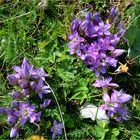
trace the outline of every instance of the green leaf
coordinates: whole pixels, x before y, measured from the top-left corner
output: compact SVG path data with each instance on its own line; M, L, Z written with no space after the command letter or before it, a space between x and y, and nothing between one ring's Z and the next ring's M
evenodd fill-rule
M97 121L98 126L99 126L104 129L105 129L105 128L109 123L109 121L105 120L101 120L103 121Z
M74 79L74 74L68 71L67 71L64 69L60 67L58 67L56 71L56 74L60 77L65 81L67 82L72 81L73 77Z
M114 128L113 127L112 132L114 136L118 136L120 133L120 132L118 128Z
M86 99L87 98L87 94L86 93L88 92L79 92L75 94L70 98L70 100L75 99Z
M69 114L65 114L63 115L65 123L65 124L67 128L73 128L74 127L74 123Z
M75 89L74 92L87 91L88 91L88 88L86 87L79 87Z
M136 5L135 8L135 15L133 20L129 26L129 27L126 32L125 35L125 37L128 41L130 50L129 57L135 58L137 57L137 59L136 60L138 65L140 65L140 57L138 57L137 56L139 56L140 54L140 38L139 40L140 34L140 5Z
M48 46L48 42L44 41L42 42L38 42L38 47L40 48L44 48L47 44Z
M96 137L101 139L98 140L104 140L105 136L105 130L102 128L96 125L95 124L94 128L96 132Z
M46 129L50 127L51 127L51 121L47 120L49 121L45 122L45 127Z
M74 88L73 93L73 97L72 95L71 99L84 99L88 97L87 94L89 90L87 87L87 80L83 78L80 78L78 82L78 85Z
M137 140L137 139L133 134L130 139L131 140Z

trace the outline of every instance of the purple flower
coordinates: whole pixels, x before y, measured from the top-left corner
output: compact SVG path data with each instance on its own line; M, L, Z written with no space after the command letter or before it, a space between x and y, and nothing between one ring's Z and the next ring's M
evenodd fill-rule
M111 26L110 24L104 24L103 20L102 22L101 20L98 24L99 24L99 28L98 35L102 36L103 35L107 35L107 36L111 34L109 31L108 31Z
M98 11L93 17L93 22L94 24L98 24L101 20L100 13Z
M81 34L85 35L84 34L88 37L93 38L97 36L97 33L99 29L98 23L101 21L100 17L100 13L96 13L93 17L93 14L90 12L88 12L87 14L86 12L85 19L82 20L79 25L79 30L78 30Z
M7 121L12 125L15 125L17 121L17 117L12 114L9 114L8 117Z
M15 85L17 84L20 77L18 74L9 74L8 77L7 77L10 84Z
M19 78L18 83L21 88L28 88L29 81L25 79L20 79Z
M19 105L19 101L15 100L11 102L11 106L15 108L17 108Z
M104 74L106 73L106 69L109 65L110 66L116 67L117 63L117 60L114 58L107 56L105 51L104 50L99 52L100 51L94 51L93 44L90 48L90 45L87 51L87 55L86 53L87 56L85 58L85 64L90 66L90 68L93 72L94 70L97 77L98 75L99 77L100 73Z
M103 88L106 87L114 87L112 88L116 87L118 87L120 86L115 83L111 83L112 79L112 77L105 77L107 78L102 77L102 78L97 79L93 85L95 87Z
M22 88L27 88L28 86L31 75L31 72L33 68L33 66L31 66L26 58L24 58L24 59L21 66L14 66L13 69L15 70L16 74L12 74L8 76L8 79L11 84L13 83L13 85L19 84L18 85Z
M116 115L115 120L120 122L121 121L130 119L129 118L129 114L127 110L126 105L123 106L116 109L118 114L120 115L118 116L117 117Z
M122 36L125 32L125 30L126 32L125 27L123 22L120 22L118 26L119 32L117 35L118 37L122 37Z
M92 57L93 58L92 63L96 62L97 60L101 58L101 57L98 51L97 52L98 47L97 44L93 43L95 44L92 43L92 45L88 46L88 48L87 52L86 57Z
M107 110L108 112L108 116L110 116L112 118L117 111L116 108L117 107L121 106L120 105L116 103L112 100L112 97L108 97L110 96L106 93L104 93L103 98L105 102L105 104L102 104L100 107L101 110Z
M13 114L14 110L13 108L5 108L6 113L9 115Z
M48 74L45 73L43 68L39 68L38 70L32 70L32 72L31 73L33 78L40 78L38 79L42 78L44 80L46 79L43 77L48 77Z
M30 83L30 88L31 90L35 90L35 89L37 85L38 84L34 81L33 81L31 82Z
M110 42L113 47L114 45L114 49L115 48L117 44L120 40L120 36L119 38L117 34L113 34L111 37L111 41Z
M43 94L47 94L51 92L52 91L50 91L48 86L44 86L43 81L43 79L39 79L36 89L36 91L38 94L40 99L42 99L43 95Z
M106 93L103 94L103 100L106 102L104 103L106 104L102 105L102 109L109 109L111 107L115 107L113 106L117 107L118 105L115 101L112 95L111 97Z
M118 14L117 8L113 6L112 6L110 11L109 13L109 17L111 24L113 22Z
M14 66L13 69L23 78L29 78L31 74L30 74L32 67L29 63L27 59L25 57L24 59L21 66Z
M12 91L14 92L10 93L10 96L14 98L19 98L21 96L20 92L16 91Z
M75 18L72 22L71 29L72 34L75 34L76 33L79 26L79 20L78 22Z
M11 138L15 137L18 133L19 129L17 126L14 126L11 130L10 134L10 138Z
M117 57L121 55L125 52L125 50L116 48L117 44L120 40L125 31L123 22L118 25L119 32L115 34L111 34L110 30L111 26L111 24L105 23L102 19L101 21L100 12L95 15L94 15L90 12L88 12L85 16L85 18L80 21L75 19L72 23L71 31L72 33L69 37L70 41L68 46L70 49L70 54L77 54L91 70L95 72L96 76L98 77L102 74L106 74L106 71L109 66L114 67L116 67L118 62ZM108 115L112 118L119 119L117 120L126 119L121 116L122 115L118 115L121 111L124 115L128 113L126 113L125 108L123 108L125 102L128 102L132 97L122 91L113 90L112 94L111 95L107 94L109 89L113 89L120 86L115 83L111 83L112 79L111 77L102 78L98 78L93 85L93 86L97 87L102 88L104 93L103 98L105 102L105 104L101 105L101 109L103 109L107 111ZM116 8L112 7L109 14L109 23L113 22L117 16L118 12Z
M12 108L6 108L0 107L0 112L1 114L5 114L8 116L7 121L12 127L10 134L10 137L15 137L18 133L20 127L21 127L28 121L31 123L38 123L40 120L42 112L36 112L35 110L35 106L31 104L30 105L29 99L33 104L32 97L35 95L29 95L36 92L40 98L41 99L43 98L43 94L48 94L50 91L48 86L45 86L44 81L48 74L45 73L43 68L35 69L34 69L32 65L31 66L25 57L21 65L22 66L14 66L13 68L15 72L15 74L11 74L7 77L10 83L10 84L15 85L20 87L19 91L14 91L11 93L10 94L11 97L18 99L19 100L15 100L10 103L11 107ZM40 108L44 108L46 107L50 104L51 100L49 99L43 99L43 103L41 105L40 103ZM26 103L25 101L26 99Z
M124 93L124 91L123 90L117 91L118 90L113 90L113 92L111 96L113 102L120 103L124 103L130 101L132 98L132 96L128 94Z
M112 93L110 98L109 95L106 93L105 92L103 98L106 103L114 103L116 106L116 104L120 104L130 101L132 98L132 96L123 92L123 90L117 91L118 90L113 90L113 93Z
M85 31L85 29L87 26L87 24L88 20L84 19L80 21L79 20L79 25L78 30L75 31L75 33L80 33L80 35L84 35ZM72 31L71 30L71 32L72 32Z
M111 54L112 57L117 57L121 55L126 51L122 49L116 49L112 51Z
M113 94L112 92L111 97L106 93L104 93L103 98L105 102L106 103L102 105L101 104L100 109L107 110L108 112L108 116L111 116L109 117L114 118L114 116L117 121L121 121L122 119L126 120L127 119L126 115L127 117L127 112L126 108L123 107L125 106L124 103L130 101L132 98L133 97L125 93L121 90L120 91L114 90L113 89Z
M98 45L100 46L100 50L106 50L104 51L108 50L110 51L114 50L114 46L112 44L111 46L111 41L110 37L105 37L107 38L99 38L98 41Z
M92 21L93 17L93 14L91 12L87 12L85 15L85 19L88 21Z
M0 114L5 114L6 112L5 108L4 107L0 107Z
M40 104L40 107L43 108L47 107L50 103L51 101L51 99L45 99L43 103L44 104Z
M34 112L35 110L35 106L30 105L28 102L20 102L19 105L19 110L17 110L13 113L15 116L20 118L20 125L23 126L26 122L29 118L30 119L30 123L31 123L35 122L36 118L36 113Z
M88 22L86 28L85 29L85 33L88 37L92 38L97 36L97 33L99 29L99 26L95 25L94 26L92 22Z
M92 22L91 19L92 21L92 14L93 13L89 12L87 14L86 12L85 18L83 20L79 21L79 26L77 31L79 31L77 32L81 34L79 35L84 35L85 33L85 29L87 28L88 24Z
M89 12L85 15L85 20L83 20L80 24L80 28L83 28L84 29L83 32L87 37L93 38L97 36L97 31L99 30L99 26L98 25L94 23L95 19L92 14L93 13Z
M10 122L11 125L15 125L15 124L17 121L16 115L15 117L14 114L13 114L15 110L12 108L2 108L2 113L3 113L7 114L8 118L7 120L9 124Z
M29 89L23 89L22 92L23 96L25 96L29 95Z
M80 48L80 43L84 41L84 38L81 37L77 34L79 33L74 33L76 34L70 34L69 37L70 41L68 45L68 46L70 49L70 54L74 54L76 51L77 50L81 49Z
M56 120L54 120L53 123L53 127L51 129L52 134L53 132L52 137L52 139L56 139L54 138L58 135L62 135L63 131L62 133L63 124L61 123L58 124Z
M41 111L35 114L36 118L35 122L40 122L40 120L42 112Z
M82 20L73 20L71 30L72 34L68 35L70 40L68 47L70 48L70 54L77 54L91 70L95 72L96 76L100 76L101 74L105 74L107 69L109 66L114 67L116 67L118 60L115 58L117 57L124 53L124 50L120 49L116 49L116 44L120 41L122 32L124 32L124 28L123 24L120 24L118 28L120 29L119 33L113 34L110 33L111 24L105 23L102 19L101 21L100 13L96 13L94 16L91 12L88 12ZM117 15L117 11L115 7L112 7L111 11L110 12L110 17L114 17Z
M105 62L106 64L110 66L115 67L117 66L117 60L114 58L110 57L106 57Z

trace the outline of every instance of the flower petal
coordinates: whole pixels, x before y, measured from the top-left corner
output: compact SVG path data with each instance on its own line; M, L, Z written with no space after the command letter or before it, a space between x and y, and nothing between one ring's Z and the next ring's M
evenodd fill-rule
M97 112L97 119L100 120L108 120L109 118L106 113L105 110L103 110L99 108Z
M20 125L22 126L26 123L27 119L28 118L22 117L20 121Z
M13 66L13 69L18 73L20 73L21 69L20 66Z
M18 133L18 129L15 125L11 130L10 133L10 138L15 137Z
M106 93L104 93L103 98L105 102L110 102L110 98L108 94Z
M132 96L128 94L123 94L122 97L121 95L119 99L121 100L121 103L127 102L131 100L132 98Z
M95 105L87 103L85 103L83 107L80 109L80 113L83 118L92 118L90 119L95 120L97 111L97 107Z

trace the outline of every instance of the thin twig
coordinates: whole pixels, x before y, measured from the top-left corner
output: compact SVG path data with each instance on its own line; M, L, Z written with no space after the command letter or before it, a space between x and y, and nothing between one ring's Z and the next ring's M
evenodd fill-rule
M1 21L0 22L1 23L7 22L7 21L15 19L28 15L34 11L30 11L32 12L28 12L18 16L14 17Z
M47 82L45 80L45 82L50 89L54 97L58 107L60 114L61 120L63 124L64 133L65 137L65 140L67 140L67 138L65 126L64 121L61 110L59 103L53 90Z
M138 15L138 16L133 19L135 20L132 20L129 24L126 29L127 30L134 21L140 17L140 15Z

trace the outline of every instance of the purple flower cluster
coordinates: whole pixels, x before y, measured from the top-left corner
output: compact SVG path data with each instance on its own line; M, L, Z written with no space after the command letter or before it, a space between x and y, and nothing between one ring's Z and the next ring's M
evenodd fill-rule
M90 11L86 14L84 19L80 20L74 19L72 22L71 30L71 34L68 37L70 41L68 45L68 46L70 50L70 55L77 54L91 70L95 72L97 79L93 85L94 87L101 88L103 91L103 98L105 102L100 108L107 111L108 112L108 116L118 121L127 120L127 115L128 115L125 103L131 100L132 96L129 95L125 93L122 90L118 91L114 89L119 87L119 85L117 84L110 81L112 81L112 77L104 77L105 73L107 76L107 68L110 67L116 67L117 65L118 60L117 58L125 52L125 50L117 48L117 45L120 41L125 31L124 25L121 21L118 25L116 33L111 33L113 26L118 15L118 10L114 7L112 7L109 14L109 23L103 21L100 16L100 13L96 13L94 16Z
M106 77L108 78L101 78L97 79L93 85L95 87L102 88L103 92L103 99L105 103L100 106L100 109L105 110L108 112L108 116L111 118L116 120L117 121L128 120L128 114L125 103L131 100L132 98L133 97L128 94L124 93L124 91L122 90L118 91L114 88L120 87L115 83L111 83L112 78L110 77ZM110 91L111 89L111 93Z
M13 85L18 86L22 89L22 92L12 92L11 95L12 97L17 98L29 95L29 92L34 91L37 95L38 93L39 98L42 99L43 95L44 94L48 94L50 92L49 87L44 85L45 76L46 77L49 75L44 72L43 68L39 68L38 70L34 69L32 65L31 66L25 57L21 66L14 66L13 68L16 73L14 74L10 74L8 75L8 79L9 83Z
M8 118L7 122L8 121L11 124L12 128L11 130L10 137L15 137L18 133L20 127L21 127L28 121L31 123L36 123L40 121L41 116L42 112L40 110L38 113L37 109L41 109L46 108L50 103L51 101L52 100L47 98L46 94L50 93L50 91L49 87L44 84L45 78L49 75L44 72L43 68L39 68L38 70L34 69L32 65L31 66L25 57L24 59L21 66L14 66L13 68L15 72L14 74L9 74L8 76L8 80L10 84L16 86L17 91L13 91L10 95L13 99L13 100L10 104L11 107L9 108L0 107L0 113L3 114L7 114ZM34 97L39 99L38 101L39 105L35 103L33 99Z
M123 26L121 24L123 23L120 23L118 27L118 31L116 34L112 34L111 31L111 27L112 25L103 21L100 16L100 13L96 13L94 16L91 12L88 12L85 16L85 18L81 20L74 19L72 22L71 31L71 33L68 38L69 38L70 42L69 42L68 46L70 50L70 54L77 54L85 63L85 64L89 66L92 71L95 71L96 76L100 76L101 74L105 74L107 69L109 66L116 67L117 65L117 57L124 53L125 51L126 50L116 48L117 43L119 42L122 36L122 35L125 31ZM110 18L115 18L116 14L117 14L115 9L114 6L111 10L110 14Z
M17 135L20 128L21 127L28 121L31 123L36 123L40 121L41 113L41 112L36 113L35 110L35 106L31 105L28 101L24 102L13 100L15 101L11 102L11 108L4 108L5 112L2 112L6 114L7 114L8 118L7 120L10 125L11 123L12 128L10 133L10 137L15 137Z

